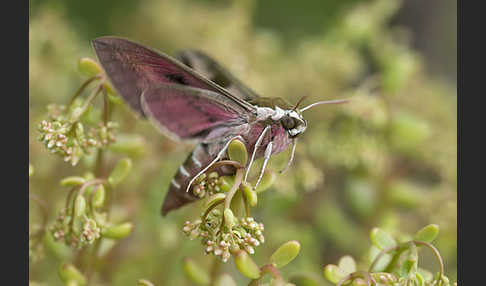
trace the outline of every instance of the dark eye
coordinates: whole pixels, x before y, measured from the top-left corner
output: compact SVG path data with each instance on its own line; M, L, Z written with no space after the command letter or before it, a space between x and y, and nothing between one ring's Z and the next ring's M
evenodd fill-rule
M281 120L283 127L287 130L289 130L295 128L296 124L295 119L289 116L286 116L281 119Z

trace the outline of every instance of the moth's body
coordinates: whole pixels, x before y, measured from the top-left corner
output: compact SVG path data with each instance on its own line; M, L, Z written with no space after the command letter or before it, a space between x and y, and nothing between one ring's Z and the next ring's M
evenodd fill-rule
M174 140L198 143L195 148L179 168L170 184L162 209L163 216L172 210L198 199L189 189L193 181L217 161L226 158L226 149L231 141L235 139L241 140L246 145L250 159L245 176L246 181L253 160L263 156L264 162L257 184L260 180L266 165L272 154L282 152L293 142L292 152L288 165L292 162L297 136L305 131L307 124L300 113L311 106L299 110L280 98L269 98L258 95L208 56L198 51L183 51L175 58L166 55L129 40L113 37L102 37L93 41L93 46L106 74L115 88L130 107L141 116L148 119L156 125L161 132Z

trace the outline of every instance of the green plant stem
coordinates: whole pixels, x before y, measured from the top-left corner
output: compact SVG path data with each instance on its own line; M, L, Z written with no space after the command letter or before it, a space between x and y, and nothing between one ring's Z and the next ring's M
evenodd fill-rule
M411 241L414 243L418 245L422 245L427 247L432 250L439 264L439 278L437 279L441 279L443 275L444 271L444 264L441 256L438 250L431 244L426 242L420 241Z
M377 263L381 258L382 256L391 251L394 251L399 249L399 246L393 246L395 247L390 247L383 250L377 255L370 266L368 271L371 272L373 271L373 269Z
M99 79L103 78L99 75L95 75L84 82L71 99L67 106L68 108L73 104L75 100L86 88L90 83L98 79Z

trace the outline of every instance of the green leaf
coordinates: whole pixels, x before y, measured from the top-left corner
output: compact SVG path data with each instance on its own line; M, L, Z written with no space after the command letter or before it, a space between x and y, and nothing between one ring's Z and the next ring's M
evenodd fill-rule
M439 232L439 226L436 224L431 224L426 226L417 232L414 236L414 240L430 243L436 238Z
M211 196L206 199L205 208L207 209L209 208L215 204L219 202L220 202L225 199L226 195L227 194L222 193L218 193Z
M125 222L117 225L105 228L102 231L102 236L106 238L119 239L125 238L126 237L132 232L133 228L133 224L129 222Z
M149 281L145 279L139 279L138 282L138 286L154 286L154 284Z
M62 281L66 284L72 281L76 282L79 285L85 285L87 281L83 274L73 265L68 263L62 263L58 269L58 273Z
M230 159L230 160L238 162L244 166L246 166L248 159L248 153L245 144L239 140L236 139L231 142L228 147L228 151L227 152Z
M98 208L102 207L105 199L105 189L102 183L101 185L100 183L94 191L91 201L91 203L94 208Z
M91 77L103 73L103 71L100 65L94 60L90 58L82 58L78 60L78 69L83 75Z
M221 186L220 187L221 191L226 192L227 192L230 190L234 183L234 176L222 176L219 178Z
M213 285L214 286L237 286L236 282L233 279L229 274L223 273L223 274L217 277Z
M276 268L281 268L289 263L299 254L300 250L300 243L297 241L293 240L287 242L283 244L271 255L270 259L270 263L274 264Z
M230 208L226 208L223 213L226 227L228 227L230 229L234 226L236 222L235 221L235 217L233 213Z
M271 187L274 183L277 177L276 173L274 171L267 169L264 173L264 174L260 183L256 189L256 193L260 193L266 190Z
M190 258L185 258L183 264L183 270L187 278L197 285L209 285L210 283L210 278L209 274Z
M324 269L324 277L330 282L335 284L342 280L342 279L346 277L347 274L340 268L338 266L331 264L327 265L326 265Z
M29 163L29 177L31 177L33 175L34 171L33 165Z
M256 279L260 277L260 270L259 268L246 251L242 250L241 250L236 253L236 254L234 258L234 262L238 271L245 276L252 279Z
M379 228L373 228L370 234L370 237L373 244L377 247L382 250L390 247L394 247L398 245L397 244L394 238L388 233Z
M339 268L340 268L345 272L348 274L355 272L356 272L356 263L352 256L347 255L342 257L341 258L338 263Z
M145 141L143 137L138 135L126 134L117 134L116 141L109 145L109 150L115 152L119 153L123 153L132 156L140 156L144 154L146 150L145 149Z
M289 282L290 282L298 286L318 286L319 284L315 278L310 275L312 274L296 274L291 277L290 276Z
M75 207L74 209L75 217L79 217L78 218L84 215L86 210L86 201L83 195L78 195L75 200Z
M109 181L110 185L114 187L120 183L127 176L131 169L132 165L132 161L128 158L123 158L125 159L120 160L113 170L112 171L108 178L108 183Z
M257 205L258 199L257 193L248 182L243 182L241 186L242 186L243 190L243 193L247 200L249 204L249 205L253 207Z
M87 180L83 177L79 176L70 176L61 180L60 183L61 186L76 186L84 184L86 181Z

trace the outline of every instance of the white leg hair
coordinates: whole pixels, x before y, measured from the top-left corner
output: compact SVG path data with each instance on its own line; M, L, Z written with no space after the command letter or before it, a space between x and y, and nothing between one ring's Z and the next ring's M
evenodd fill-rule
M295 153L297 141L297 138L293 138L295 139L292 139L292 148L290 158L287 164L280 172L280 174L281 174L287 170L289 168L293 161Z
M255 190L259 184L262 178L267 164L272 154L273 142L271 142L273 141L269 142L265 150L264 157L264 161L260 172L259 177L256 183L253 188Z
M247 178L255 157L256 152L258 149L266 133L271 127L270 125L267 125L262 132L258 138L255 144L253 152L249 163L245 174L244 181L245 183L247 180Z
M210 163L192 178L189 183L186 189L186 192L188 192L192 184L195 180L198 177L208 170L209 168L221 158L226 151L229 145L233 140L238 139L239 139L244 142L244 139L239 135L237 136L235 136L229 140L227 142L224 146L218 153L214 160Z

